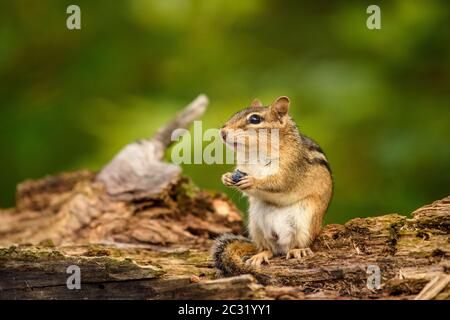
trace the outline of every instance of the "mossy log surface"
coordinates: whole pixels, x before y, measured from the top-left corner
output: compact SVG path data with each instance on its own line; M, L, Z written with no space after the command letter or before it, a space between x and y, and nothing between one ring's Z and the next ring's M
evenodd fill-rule
M173 249L129 245L92 245L90 246L64 246L59 248L36 246L28 246L12 247L0 249L0 299L244 299L258 298L260 289L252 276L246 275L222 279L213 279L215 274L207 251L183 248ZM67 268L72 265L80 267L81 288L69 290L67 286L67 280L71 274L66 273Z
M278 257L258 270L239 269L239 265L233 266L228 274L220 275L214 267L210 251L214 237L225 232L242 233L242 222L236 208L224 195L200 190L188 179L181 176L161 197L128 201L111 198L93 178L93 174L83 171L27 182L19 186L17 208L0 210L0 299L273 299L413 299L425 288L421 297L433 299L449 299L450 196L417 210L409 217L393 214L376 217L353 219L343 225L327 225L313 245L314 256L298 261ZM66 271L69 265L78 265L81 271L81 290L69 290L65 284L69 275ZM367 285L369 265L379 266L381 274L381 288L369 289Z
M108 195L101 183L94 180L95 174L84 171L64 174L35 181L28 181L18 186L16 208L0 210L0 299L196 299L255 298L259 296L255 279L248 275L224 279L215 279L215 272L209 251L214 237L224 232L240 232L242 224L240 214L233 204L222 194L200 190L187 178L181 176L157 197L128 200L119 200ZM68 290L66 283L68 277L67 268L73 264L80 268L82 285L80 290Z
M312 247L315 254L300 261L290 260L279 257L272 260L271 264L257 270L250 270L240 264L232 264L227 275L235 275L243 273L250 273L262 284L266 285L266 294L272 298L313 299L319 298L406 299L415 298L429 282L434 281L441 289L427 288L420 297L440 299L448 299L450 291L450 262L449 258L450 248L450 196L414 211L411 218L395 214L391 214L377 217L352 219L343 225L332 224L324 228ZM379 289L367 285L374 268L379 268L381 279ZM435 291L431 296L426 290ZM242 262L248 257L243 256Z
M223 194L200 190L186 177L179 176L157 195L134 198L130 201L117 200L107 193L102 183L95 181L95 175L87 171L66 173L36 181L27 181L19 185L17 191L17 208L0 210L0 245L29 243L36 244L49 241L56 245L110 242L162 245L172 245L179 244L195 246L202 246L203 242L225 232L239 232L241 227L241 219L239 211Z
M327 225L313 245L314 255L299 261L274 258L269 265L256 270L241 267L246 257L241 257L241 263L230 265L227 275L219 275L210 256L214 237L224 233L243 233L241 214L224 194L200 190L187 178L182 176L180 166L164 162L164 153L171 144L175 128L186 128L205 112L208 101L206 96L200 95L157 132L154 137L127 144L98 174L85 171L66 173L34 181L26 181L18 186L16 208L0 210L0 299L298 299L448 299L450 275L449 254L450 196L417 210L409 217L392 214L378 217L354 219L343 225ZM82 288L69 290L67 268L74 265L79 266ZM380 288L367 289L368 266L376 266L380 270L381 284Z

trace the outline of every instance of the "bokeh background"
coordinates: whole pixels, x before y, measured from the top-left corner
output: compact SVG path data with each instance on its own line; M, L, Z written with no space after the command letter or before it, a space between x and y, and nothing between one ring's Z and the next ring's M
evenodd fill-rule
M1 159L0 207L14 206L15 184L25 179L84 168L97 170L128 142L149 136L178 110L200 93L208 94L211 104L204 118L203 128L220 127L231 114L244 107L256 96L267 104L280 95L289 95L292 102L291 113L303 132L318 141L327 153L334 173L335 193L326 222L343 222L352 217L397 212L407 214L417 207L450 194L450 18L448 1L331 1L219 0L192 1L184 0L83 0L28 0L1 0L0 5L0 128ZM201 187L226 191L243 211L247 204L239 194L222 186L219 177L231 167L223 165L187 165L183 170ZM69 31L66 27L66 7L71 4L79 4L82 14L82 31ZM381 8L382 30L366 29L366 9L369 4L378 4Z

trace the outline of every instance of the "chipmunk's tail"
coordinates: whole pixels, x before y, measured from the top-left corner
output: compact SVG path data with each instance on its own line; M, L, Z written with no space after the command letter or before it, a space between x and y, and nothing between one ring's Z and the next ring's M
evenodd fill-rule
M245 264L245 260L252 255L256 253L256 248L250 240L242 236L231 234L224 234L215 240L215 243L213 247L213 256L215 267L221 271L225 275L235 275L245 273L252 273L253 270Z

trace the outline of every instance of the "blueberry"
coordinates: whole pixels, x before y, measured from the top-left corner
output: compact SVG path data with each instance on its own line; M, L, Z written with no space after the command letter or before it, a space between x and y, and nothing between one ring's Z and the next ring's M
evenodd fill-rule
M231 178L232 178L233 183L237 183L238 182L244 177L247 175L246 173L242 172L239 170L235 170L233 173Z

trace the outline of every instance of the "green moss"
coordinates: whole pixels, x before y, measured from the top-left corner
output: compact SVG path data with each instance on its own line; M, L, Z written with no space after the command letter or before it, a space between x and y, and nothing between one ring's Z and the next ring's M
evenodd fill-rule
M148 277L153 278L161 276L165 274L165 271L158 267L153 265L142 266L138 264L133 260L129 258L122 259L118 259L107 257L94 257L92 258L83 258L80 262L81 264L86 263L95 263L103 266L107 274L112 275L116 278L119 279L123 277L124 279L128 279L130 273L140 275L140 277Z
M345 224L346 229L355 232L365 234L365 233L369 233L369 227L368 220L364 218L356 218L351 220L346 223Z
M12 246L7 248L0 248L0 260L10 262L14 261L39 262L65 262L82 266L83 265L88 265L93 263L100 266L106 270L108 274L113 274L119 277L123 274L136 273L146 276L157 277L165 273L163 270L153 265L147 265L143 266L139 265L133 260L129 258L122 259L120 258L114 258L109 256L110 252L104 248L94 246L88 249L89 256L82 255L80 256L67 256L56 250L51 250L47 248L37 247L31 247L23 248L15 246Z
M51 250L44 248L33 247L31 248L21 248L16 246L12 246L8 248L0 248L0 259L17 260L33 261L46 260L55 260L60 259L66 257L62 253L56 250Z
M55 247L55 245L52 239L46 239L42 241L37 245L44 247L48 247L51 248Z
M83 254L83 255L88 257L105 256L111 256L112 254L111 249L93 245L91 246L89 246L88 250L84 253Z
M176 189L176 196L179 197L179 196L183 197L194 198L198 195L199 191L199 189L190 178L186 177L183 177L180 182Z
M17 252L17 248L16 246L12 246L8 248L0 248L0 258L7 258L13 254L15 254Z

